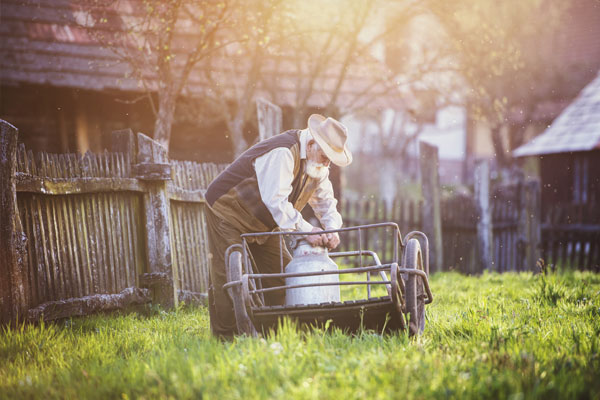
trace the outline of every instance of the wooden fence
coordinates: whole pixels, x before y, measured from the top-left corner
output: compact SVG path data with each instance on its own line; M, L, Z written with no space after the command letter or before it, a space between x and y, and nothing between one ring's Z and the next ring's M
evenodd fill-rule
M342 202L343 206L342 214L345 226L353 226L386 222L393 222L397 223L403 235L413 230L419 229L421 225L421 204L409 200L396 198L391 205L380 199L366 198L355 201L346 199ZM382 263L392 262L393 258L394 240L392 229L384 227L362 231L360 238L357 231L343 233L340 238L341 242L340 251L347 251L360 249L377 251ZM352 259L356 265L357 260Z
M543 211L541 228L542 234L542 256L548 265L578 269L590 269L600 272L600 207L596 204L590 203L588 204L570 204L556 205Z
M144 135L125 131L113 132L111 150L100 154L62 154L34 153L16 145L17 130L1 120L2 134L1 138L2 214L3 229L0 237L2 286L0 296L1 322L19 319L53 319L152 301L171 307L180 300L203 300L207 291L208 254L204 216L204 192L209 183L224 166L176 161L169 161L164 148Z
M480 273L486 269L500 272L509 271L534 270L539 255L538 250L540 246L539 229L539 217L536 213L539 208L539 184L536 180L506 185L493 185L491 191L483 199L487 204L481 205L473 195L459 193L439 199L441 240L436 244L441 250L442 260L439 270L454 270L469 274ZM384 222L397 222L403 235L413 230L423 230L423 222L428 213L423 207L424 202L418 202L396 199L391 208L383 201L374 199L355 201L344 200L343 213L346 226ZM389 237L389 232L364 233L361 241L362 247L382 254L382 262L389 262L392 258L392 247L383 238ZM481 251L482 229L488 230L491 238L489 262L482 262ZM359 247L356 235L344 234L342 244L343 250L351 250ZM489 213L489 226L481 225L483 211ZM590 248L595 251L596 247L588 243L583 248ZM429 235L431 248L437 243Z
M54 319L153 301L168 307L180 301L201 301L206 297L210 257L207 246L204 210L204 193L209 183L225 166L169 160L164 148L144 135L125 131L113 132L111 149L100 154L63 154L33 153L17 143L17 130L5 121L0 122L0 323L17 320ZM467 273L478 273L486 269L504 271L533 270L540 251L547 264L579 268L600 268L600 207L567 206L550 210L541 215L539 182L531 181L489 188L489 168L478 169L475 196L462 194L440 199L438 177L430 165L437 165L433 148L428 150L431 154L422 163L428 170L424 202L414 202L399 198L390 204L374 198L342 202L345 225L350 226L392 221L398 224L402 233L427 228L436 234L429 235L431 248L443 260L434 270L456 270ZM369 232L359 238L355 232L342 235L342 250L364 249L375 250L383 263L393 260L393 237L388 227ZM489 244L489 262L482 262L482 252Z

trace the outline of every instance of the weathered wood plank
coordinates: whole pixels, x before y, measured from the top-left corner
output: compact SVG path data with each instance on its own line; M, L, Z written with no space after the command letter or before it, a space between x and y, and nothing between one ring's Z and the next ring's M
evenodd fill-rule
M118 293L116 254L115 244L113 240L113 236L114 222L111 213L111 197L110 193L103 193L100 195L101 201L101 210L102 218L104 221L104 227L106 234L106 241L104 244L106 250L108 267L108 281L110 293Z
M25 199L21 198L18 198L20 212L23 216L22 219L24 231L27 238L27 262L28 266L27 271L30 297L29 295L28 309L38 304L40 298L39 287L37 283L37 275L34 260L34 255L32 249L32 242L33 238L31 212L31 203L28 195Z
M88 214L86 208L87 196L80 196L77 201L78 212L78 216L80 219L79 233L83 239L83 245L81 249L82 257L82 267L81 272L83 284L82 291L84 291L78 296L83 296L83 292L88 295L96 293L93 286L93 273L92 269L94 268L90 251L92 239L90 235L90 231L88 223Z
M206 305L208 302L208 294L206 293L192 291L186 290L178 290L178 298L180 302L184 302L187 304L201 304Z
M199 238L195 228L200 216L199 214L195 209L201 206L186 204L183 208L184 214L185 232L192 239L185 244L186 251L187 262L186 268L188 272L189 282L186 289L193 290L198 290L201 284L199 270L201 268L201 264L199 252Z
M87 296L81 298L77 298L47 302L29 310L28 315L28 320L33 321L45 320L47 321L76 316L82 316L101 311L107 311L119 309L132 305L149 303L150 299L149 290L141 288L129 287L116 294L103 294Z
M439 160L437 147L422 141L419 147L422 191L423 193L423 206L421 211L422 228L429 241L429 249L431 264L429 269L433 272L442 271L443 261L443 252L442 231L440 201L441 201L439 171Z
M35 176L29 176L20 172L16 174L17 182L16 184L17 192L26 192L55 195L63 195L81 193L89 193L110 192L123 191L144 192L143 185L139 183L137 179L131 178L84 177L82 178L46 178Z
M477 227L477 243L479 258L479 267L480 271L488 269L494 269L492 257L493 252L492 237L492 218L490 204L490 192L489 169L489 165L487 161L482 161L477 164L475 172L475 196L479 217Z
M50 283L48 282L43 257L43 252L41 249L41 238L39 226L39 222L37 202L37 195L30 195L30 203L31 219L33 239L30 243L29 250L32 254L35 254L35 265L37 281L38 281L37 285L39 295L38 298L38 302L47 301L50 297Z
M45 203L45 211L47 227L48 247L54 278L60 298L65 298L70 287L70 281L67 276L66 272L63 268L63 266L58 256L59 249L61 246L57 236L55 220L55 206L53 203L52 199L46 198L42 198L43 203Z
M171 253L171 245L169 227L169 202L166 192L166 182L162 179L155 181L148 180L144 182L146 191L144 198L145 220L147 244L147 252L148 268L150 273L163 273L171 276L171 280L166 283L156 286L154 290L155 297L154 301L168 308L177 305L177 280L176 273L173 269ZM140 164L165 163L167 159L166 149L143 134L138 133L137 140L138 153L136 162Z
M259 140L264 140L280 133L282 128L282 111L280 107L263 98L256 99L257 114L259 133Z
M193 190L180 188L169 182L167 185L167 195L170 200L175 201L195 203L205 203L206 199L205 198L206 189L199 189Z
M15 175L17 168L17 139L18 133L17 129L6 121L0 120L0 261L0 319L0 323L6 323L23 318L27 310L29 290L28 286L27 271L26 237L23 232L17 204L17 195Z
M198 205L189 205L186 207L190 208L190 218L188 222L190 226L191 235L194 241L191 243L191 257L192 261L188 268L192 270L194 279L192 289L196 291L202 291L206 290L206 285L204 281L203 269L206 263L204 259L205 256L202 251L204 245L206 244L202 235L203 230L206 231L206 226L203 225L203 220L204 206Z
M85 215L82 211L81 204L84 200L83 196L79 195L75 196L66 196L70 198L70 206L73 219L73 230L76 241L76 246L75 250L77 263L74 268L71 268L73 275L73 279L76 280L76 284L78 289L77 295L71 297L80 297L91 294L89 282L87 278L91 275L87 271L89 265L86 260L87 258L86 251L87 243L89 239L85 232L84 228L86 223Z
M42 199L41 201L40 196L36 196L36 208L38 220L37 223L38 230L39 250L43 259L45 274L45 281L48 287L49 299L57 299L59 295L56 281L54 279L52 266L49 259L49 252L47 246L47 236L44 224Z
M59 198L61 205L61 214L62 228L64 231L64 238L66 239L62 244L67 246L66 255L68 256L66 266L70 270L69 272L75 277L72 282L76 282L77 270L80 265L77 252L77 235L75 227L76 223L73 218L73 212L70 199L67 197ZM65 297L74 297L79 296L79 289L75 292Z
M133 267L130 260L133 252L129 245L129 228L126 222L125 212L126 208L126 199L122 196L116 195L116 203L118 208L119 220L118 219L119 227L118 232L119 236L121 256L120 271L121 273L122 287L129 287L133 284L130 280L130 271Z

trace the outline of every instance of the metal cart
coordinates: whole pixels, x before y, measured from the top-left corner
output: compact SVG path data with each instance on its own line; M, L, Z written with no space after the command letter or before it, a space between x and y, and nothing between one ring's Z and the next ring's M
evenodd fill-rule
M422 232L412 231L403 238L396 223L379 223L311 233L303 232L274 232L241 234L242 244L233 245L227 249L225 256L228 283L223 286L229 293L233 301L238 333L254 336L261 332L277 328L279 319L286 316L302 324L324 325L329 321L330 326L337 326L352 333L362 328L385 332L409 329L410 336L422 333L425 326L425 305L431 303L433 299L428 280L429 271L428 240ZM284 237L293 237L335 232L348 237L350 233L359 240L355 250L328 253L331 259L341 258L358 262L358 267L331 271L284 273L283 260ZM367 285L367 298L335 302L270 306L265 304L264 292L293 289L309 286L327 286L331 285ZM280 273L258 273L247 242L259 237L279 235L280 251ZM386 240L386 246L392 245L392 262L382 264L379 257L374 251L362 249L362 238L371 230L383 228L392 232L390 240ZM263 286L263 278L287 278L339 274L339 282L325 282L267 287ZM371 287L384 284L388 295L373 297ZM345 281L341 275L365 273L365 280Z

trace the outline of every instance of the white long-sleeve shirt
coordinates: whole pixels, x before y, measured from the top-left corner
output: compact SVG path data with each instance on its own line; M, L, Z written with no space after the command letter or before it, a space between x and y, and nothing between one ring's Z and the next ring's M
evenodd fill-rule
M288 148L276 148L257 158L253 161L261 198L278 226L283 230L309 232L313 230L313 225L306 221L298 210L287 200L292 191L294 160L292 153ZM308 202L313 209L315 214L325 229L339 229L342 225L342 217L336 210L337 201L334 196L333 189L327 173L325 177L319 181L318 186ZM306 159L307 144L311 137L306 128L300 135L300 155L302 159Z

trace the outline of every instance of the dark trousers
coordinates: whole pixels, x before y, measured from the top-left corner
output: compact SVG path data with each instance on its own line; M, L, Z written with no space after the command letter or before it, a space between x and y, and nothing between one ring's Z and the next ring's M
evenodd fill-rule
M210 207L206 207L206 215L210 253L209 293L208 293L210 324L212 333L217 336L230 337L237 332L235 318L232 301L227 292L223 289L223 285L228 282L225 266L225 252L230 245L242 243L240 235L247 232L242 232L240 227L235 225L235 217L229 221L221 218L214 213ZM249 243L248 247L256 264L255 273L277 273L281 271L280 240L279 236L271 236L263 243ZM274 291L265 293L265 305L280 305L285 303L285 291ZM264 287L280 286L284 284L284 279L274 278L262 281ZM283 269L289 263L291 257L284 243L283 246Z

